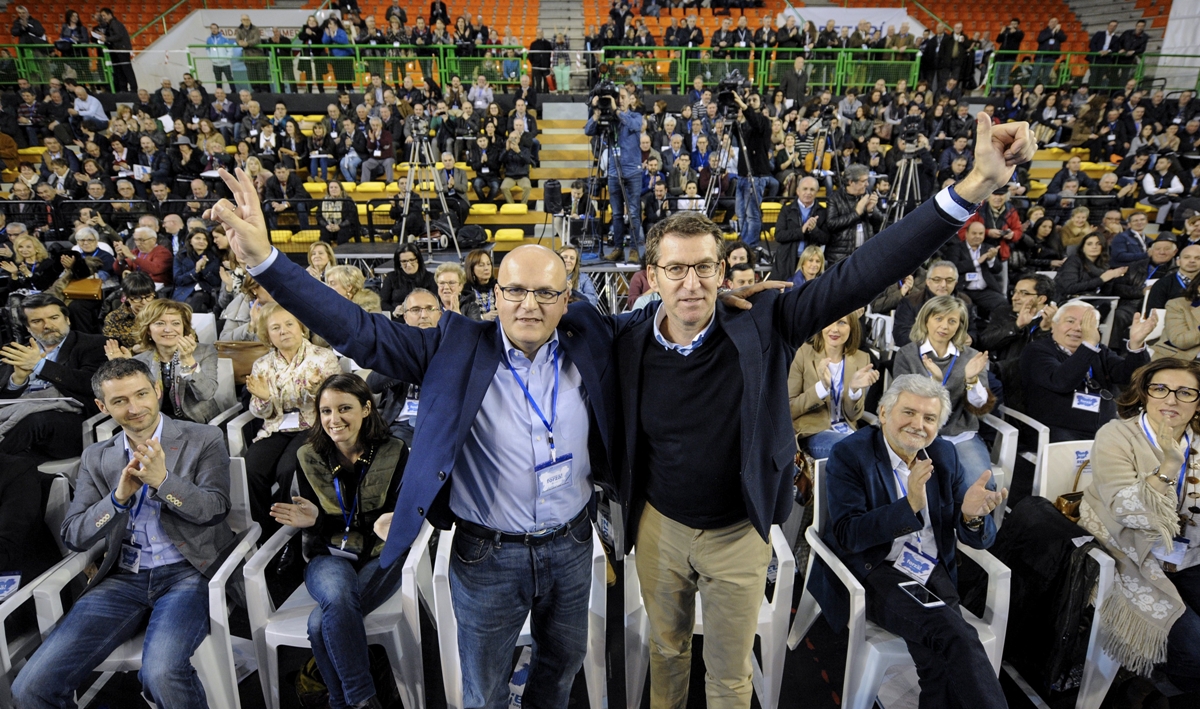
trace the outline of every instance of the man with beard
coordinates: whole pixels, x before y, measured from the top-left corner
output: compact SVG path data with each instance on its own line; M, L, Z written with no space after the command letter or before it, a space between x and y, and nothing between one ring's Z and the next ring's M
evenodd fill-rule
M0 410L0 421L15 422L0 440L0 453L32 457L41 462L80 455L82 448L81 430L84 417L96 413L89 379L105 360L103 337L72 331L66 305L53 295L42 293L25 298L21 306L22 320L31 337L26 343L13 341L0 349L0 399L20 399L28 403L12 404ZM76 402L44 401L53 398L60 399L71 397Z

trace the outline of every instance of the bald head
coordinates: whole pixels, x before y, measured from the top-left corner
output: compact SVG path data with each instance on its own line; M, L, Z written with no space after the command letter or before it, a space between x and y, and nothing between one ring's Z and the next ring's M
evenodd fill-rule
M550 339L567 308L568 299L566 270L562 259L551 249L538 245L523 245L510 252L501 262L497 276L497 307L499 319L504 332L511 342L532 360L539 349ZM523 300L512 300L514 288L525 291Z

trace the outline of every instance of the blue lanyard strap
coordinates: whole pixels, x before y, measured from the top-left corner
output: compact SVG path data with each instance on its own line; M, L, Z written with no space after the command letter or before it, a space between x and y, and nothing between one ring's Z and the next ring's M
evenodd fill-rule
M959 355L956 352L952 357L947 367L944 372L942 382L942 386L945 387L947 383ZM933 375L929 373L931 379Z
M505 363L528 400L534 412L542 422L547 432L548 441L551 451L551 460L557 460L553 435L553 426L556 421L557 405L560 378L559 353L556 346L553 356L554 380L550 420L547 420L538 404L532 395L525 383L512 365L507 356L505 358Z
M842 420L841 411L841 402L845 387L845 372L847 364L845 356L843 355L840 373L840 382L836 382L831 379L831 403L832 407L831 418L833 422L838 422Z
M345 524L342 540L341 548L344 549L348 536L353 518L357 511L362 494L356 494L349 511L344 503L344 499L340 489L340 482L335 476L333 482L339 506ZM363 474L359 475L359 487L361 487Z

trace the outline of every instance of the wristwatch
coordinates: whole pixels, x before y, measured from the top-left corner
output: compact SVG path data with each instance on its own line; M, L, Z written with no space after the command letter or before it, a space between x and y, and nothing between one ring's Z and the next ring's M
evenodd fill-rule
M965 521L964 522L964 526L971 531L978 531L983 525L984 517L978 516Z

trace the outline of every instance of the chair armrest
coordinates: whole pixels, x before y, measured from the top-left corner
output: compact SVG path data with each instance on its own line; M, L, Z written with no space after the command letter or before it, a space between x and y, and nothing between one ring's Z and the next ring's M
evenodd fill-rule
M61 593L72 580L84 572L87 567L100 556L106 545L106 539L101 539L88 552L73 553L44 576L33 591L37 612L39 628L44 638L64 614Z
M243 569L246 591L248 613L252 632L266 626L267 618L275 609L272 603L265 579L265 567L270 561L300 529L284 525L272 537L253 554Z
M1028 426L1040 432L1044 430L1048 432L1048 426L1037 420L1025 414L1010 407L1003 405L999 407L999 413L1006 418L1010 418Z
M1089 555L1099 566L1100 572L1097 581L1097 589L1095 597L1095 606L1097 613L1111 590L1115 579L1115 560L1101 549L1094 548L1089 551Z
M243 456L247 446L243 430L244 426L254 420L255 416L251 411L246 410L228 422L226 427L226 431L230 456L233 457Z
M432 577L432 568L429 547L434 528L425 520L403 563L401 590L403 597L403 611L405 620L409 622L419 639L419 604L423 602L427 611L433 618Z
M785 534L779 525L772 525L770 529L770 540L777 563L776 585L772 603L773 608L781 603L788 608L789 615L795 581L796 560Z
M981 567L988 576L988 587L986 597L985 615L981 619L990 626L997 620L1007 621L1010 598L1011 570L988 551L974 548L964 544L959 544L957 548Z
M75 555L71 554L8 596L0 605L0 679L12 670L13 664L13 658L9 653L9 642L5 623L10 616L26 603L34 598L34 591L43 581L55 573Z
M866 422L869 425L878 425L878 418L876 414L867 411L863 411L860 417L862 421Z
M851 647L861 647L865 640L865 588L844 563L826 544L820 536L815 527L809 527L804 536L809 544L811 552L821 558L846 589L849 595L849 623Z
M252 523L242 538L210 579L208 586L210 625L222 628L228 635L229 614L226 591L226 585L238 566L250 556L261 533L261 526L257 523Z
M97 440L95 430L97 425L110 415L102 412L94 415L88 418L83 422L82 429L84 448L96 442Z
M209 422L209 425L215 426L220 428L226 426L228 422L236 417L241 413L242 409L240 405L235 405L221 412Z

